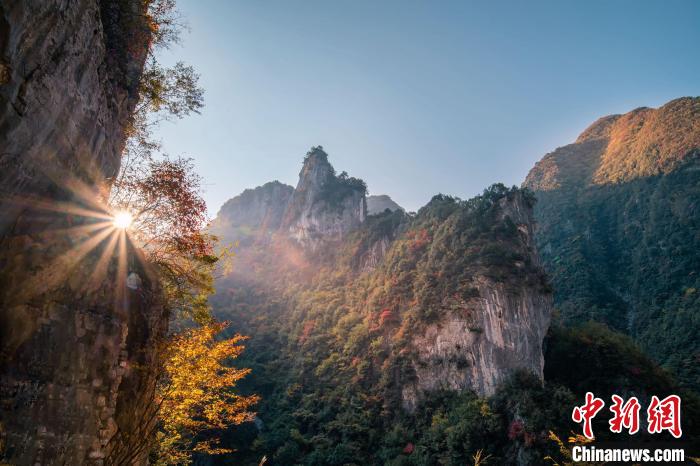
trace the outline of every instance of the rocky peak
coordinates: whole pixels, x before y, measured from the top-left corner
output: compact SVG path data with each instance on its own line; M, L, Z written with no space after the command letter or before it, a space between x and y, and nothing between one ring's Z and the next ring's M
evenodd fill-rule
M221 208L212 225L212 232L229 242L267 235L275 231L279 228L288 202L294 191L293 187L277 181L273 181L252 189L247 189L237 196L227 201Z
M299 191L306 191L321 187L335 175L335 171L328 159L328 154L323 150L322 146L315 146L306 154L299 177L299 181L296 190Z
M315 248L321 240L339 240L364 222L366 215L366 185L362 180L348 176L345 172L337 175L328 160L328 156L321 146L311 148L305 157L298 184L289 201L281 223L281 230L304 245Z

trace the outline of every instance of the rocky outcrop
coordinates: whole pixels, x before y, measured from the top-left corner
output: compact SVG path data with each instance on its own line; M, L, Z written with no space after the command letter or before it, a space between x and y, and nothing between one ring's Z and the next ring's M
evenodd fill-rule
M374 215L379 214L383 212L387 209L391 211L404 210L404 209L391 199L391 197L387 195L372 195L367 197L367 215Z
M490 395L494 393L498 385L515 371L524 370L543 378L544 361L542 351L542 342L549 326L552 308L551 295L526 289L514 290L500 283L481 278L478 285L479 297L466 301L446 300L447 315L437 324L429 326L425 332L412 341L417 354L414 363L416 382L405 386L403 392L405 406L411 410L417 405L421 393L442 390L472 390L481 395Z
M237 196L227 201L221 208L212 226L212 231L226 241L239 241L255 237L266 236L279 229L285 210L294 190L292 186L283 184L278 181L273 181L252 189L247 189Z
M442 390L472 390L481 395L492 395L500 384L516 371L528 371L542 379L544 363L542 344L550 322L552 310L552 294L543 283L544 276L540 270L539 258L535 248L532 212L532 205L519 193L514 196L501 199L498 206L498 223L513 223L517 229L515 244L517 253L525 260L516 260L512 265L517 269L525 269L527 261L532 272L526 272L535 279L496 280L483 270L471 280L471 297L457 294L443 296L438 321L429 325L412 339L414 380L404 385L402 391L404 406L410 410L414 410L424 393Z
M0 6L0 271L0 409L5 459L12 464L113 464L121 461L140 462L143 453L130 458L140 427L133 424L153 392L154 377L148 370L155 359L155 343L165 334L167 322L156 288L123 239L104 221L106 210L100 199L119 167L125 129L136 102L138 83L149 41L149 30L144 19L144 2L125 0L117 1L79 0L69 2L28 0L20 2L3 2ZM141 286L126 288L126 275L130 272L142 276Z
M321 146L312 149L305 158L297 186L288 203L281 225L282 232L314 250L322 241L341 239L361 225L366 216L366 186L361 180L350 177L345 173L337 176Z
M354 234L354 241L356 244L352 263L353 269L362 272L370 272L376 269L381 264L383 259L399 235L404 227L408 224L409 217L404 212L402 208L394 211L383 211L374 215L368 216L361 228Z
M367 217L366 186L362 180L348 176L345 172L337 175L322 147L318 146L311 149L306 155L296 188L274 181L244 192L228 201L223 205L212 224L211 231L226 241L242 241L244 246L248 240L270 239L273 234L278 234L281 241L292 239L307 250L315 250L320 244L341 240L361 226Z

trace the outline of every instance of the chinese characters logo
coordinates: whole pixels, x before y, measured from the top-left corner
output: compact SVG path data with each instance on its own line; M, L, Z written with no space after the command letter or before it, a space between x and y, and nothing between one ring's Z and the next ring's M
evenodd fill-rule
M671 395L661 400L653 395L646 411L647 417L647 431L651 434L667 431L676 438L680 438L682 434L681 423L681 398L676 395ZM621 433L625 428L631 436L639 432L640 424L639 418L641 407L637 397L631 397L626 401L618 395L612 395L612 404L609 409L613 413L613 417L608 421L610 431L614 433ZM587 392L585 398L585 403L574 408L572 414L572 420L577 423L583 423L583 435L590 439L594 438L592 423L593 418L604 408L605 402L601 399L595 397L593 393Z

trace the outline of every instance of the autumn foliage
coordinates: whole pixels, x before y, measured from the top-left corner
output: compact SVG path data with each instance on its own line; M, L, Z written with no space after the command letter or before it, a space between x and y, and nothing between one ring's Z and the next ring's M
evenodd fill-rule
M212 454L227 453L231 451L220 446L218 437L213 433L227 427L252 420L255 415L249 410L258 400L258 396L239 396L232 390L236 383L251 371L232 367L228 364L244 350L240 343L246 338L239 335L229 339L216 340L216 335L226 327L227 323L213 323L186 331L174 337L167 350L163 376L158 391L158 401L160 405L160 428L158 434L158 464L189 464L191 451Z
M208 310L207 297L213 290L212 272L218 257L214 251L214 238L205 232L206 224L206 205L199 192L199 178L194 172L190 160L181 158L173 159L166 158L161 160L148 160L140 163L140 170L126 170L116 182L112 191L111 204L115 210L126 210L135 217L128 236L143 252L148 263L155 267L166 295L168 307L180 315L199 321L208 321Z

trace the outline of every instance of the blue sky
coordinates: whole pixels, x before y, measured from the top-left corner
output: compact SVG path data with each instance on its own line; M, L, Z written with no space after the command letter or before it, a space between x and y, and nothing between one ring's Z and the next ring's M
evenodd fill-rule
M295 186L304 154L313 145L323 145L336 169L366 180L371 194L388 194L409 210L416 210L438 192L468 198L494 182L519 185L533 164L549 151L573 141L585 127L600 116L628 111L639 106L657 106L676 97L700 94L700 1L423 1L179 0L179 7L191 30L182 36L182 44L160 54L165 64L181 60L196 67L206 92L203 113L176 122L162 124L157 134L169 154L192 156L203 181L210 214L214 215L224 201L246 189L276 179Z

